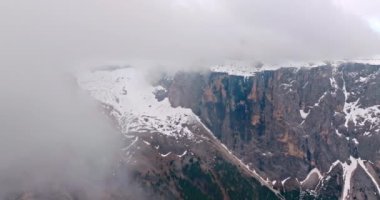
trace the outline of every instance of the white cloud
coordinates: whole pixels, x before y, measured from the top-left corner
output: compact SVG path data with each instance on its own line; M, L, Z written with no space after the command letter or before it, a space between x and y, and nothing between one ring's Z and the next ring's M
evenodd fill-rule
M334 0L335 5L341 8L345 11L349 13L353 14L367 21L370 28L379 33L380 33L380 13L378 9L380 8L380 1L366 0Z
M172 0L145 1L139 0L69 0L65 1L51 0L16 0L0 2L1 44L0 48L3 65L16 65L57 66L66 67L89 61L96 62L112 60L141 60L155 64L190 65L208 65L222 62L229 59L260 60L271 62L286 60L313 60L370 56L379 52L379 34L374 33L367 21L377 13L371 0L362 1L352 0L343 1L321 0L286 0L282 1L270 0L265 1L259 0L250 1L246 0L204 0L200 1Z
M368 19L370 27L375 31L379 33L380 33L380 19L376 18L372 18Z

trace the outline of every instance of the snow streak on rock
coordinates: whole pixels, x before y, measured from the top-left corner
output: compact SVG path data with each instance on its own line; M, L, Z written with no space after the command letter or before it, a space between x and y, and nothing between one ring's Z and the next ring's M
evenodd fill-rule
M350 162L349 164L345 162L345 163L342 164L343 170L343 175L344 183L342 196L342 200L344 200L348 199L349 194L351 186L351 181L353 174L357 167L358 163L357 159L356 159L351 156L350 157Z
M355 158L351 156L350 155L349 162L346 162L342 163L342 162L338 160L333 163L327 173L328 175L334 167L338 164L342 166L343 170L343 181L344 181L341 199L344 200L350 199L350 198L352 194L352 186L351 184L353 180L352 179L353 175L358 167L360 167L364 170L367 175L371 180L375 187L376 187L378 194L380 194L380 187L376 180L376 178L371 174L361 158Z
M321 173L318 169L319 168L313 168L309 173L306 178L302 181L300 182L301 184L302 185L312 177L312 175L316 174L317 175L319 180L321 180L323 177Z
M358 161L359 164L370 178L375 186L377 190L377 193L380 194L380 187L375 178L369 171L364 163L364 161L363 160L359 158Z
M372 132L379 131L377 130L379 123L380 125L380 105L376 105L368 107L363 108L360 104L360 98L356 99L356 101L348 102L348 97L349 99L350 94L347 90L346 86L346 82L342 74L343 85L343 88L342 88L345 99L343 110L343 111L345 115L345 126L348 127L348 123L351 121L353 122L355 126L359 126L357 125L364 126L366 122L367 123L371 124L370 129ZM363 135L371 135L366 133Z

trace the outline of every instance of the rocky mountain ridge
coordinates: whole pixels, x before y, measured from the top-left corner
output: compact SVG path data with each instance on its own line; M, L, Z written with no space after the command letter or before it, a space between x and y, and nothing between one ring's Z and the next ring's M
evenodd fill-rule
M282 195L254 171L250 169L236 157L222 144L218 140L193 112L189 109L172 107L166 95L167 91L162 85L153 86L144 78L142 72L137 69L127 68L96 70L82 75L78 80L79 85L88 92L103 105L106 111L115 121L124 137L125 143L119 162L119 167L115 168L114 178L122 182L124 172L132 171L134 181L139 183L146 193L146 198L169 199L283 199ZM125 194L113 190L111 194L119 194L114 199L129 197ZM121 184L115 188L122 188L127 186Z
M150 82L141 70L128 67L108 67L96 69L79 75L78 84L102 105L104 113L111 118L119 129L123 143L113 169L106 181L107 186L100 191L99 199L274 199L379 199L380 148L378 144L380 127L380 65L348 62L338 63L324 63L309 67L248 68L215 67L205 72L179 72L172 76L164 76L158 81ZM90 199L84 192L59 191L47 194L57 199ZM8 199L37 199L40 194L24 193Z
M238 73L232 70L224 71L219 69L206 73L178 73L174 78L168 89L169 100L173 106L180 106L192 109L219 139L240 158L251 167L257 170L259 174L272 180L275 188L281 188L294 178L293 189L298 190L302 180L310 176L309 172L317 171L322 173L326 179L332 166L337 162L342 169L342 180L339 184L342 188L333 187L338 191L334 198L353 199L378 199L379 195L377 174L379 150L377 143L380 129L380 80L379 65L356 63L342 63L338 65L325 64L321 66L308 68L280 68L272 70L257 70L252 73ZM352 187L361 183L355 171L365 171L366 177L371 187ZM306 189L317 191L316 197L321 196L323 189L314 185Z

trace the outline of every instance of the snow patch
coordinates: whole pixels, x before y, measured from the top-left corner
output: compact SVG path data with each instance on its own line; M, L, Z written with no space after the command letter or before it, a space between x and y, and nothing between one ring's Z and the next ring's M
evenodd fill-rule
M186 155L187 154L187 150L186 150L180 155L176 155L180 158Z
M316 174L317 174L320 181L323 177L321 173L318 169L319 168L315 168L313 169L312 169L304 180L300 182L302 186L309 178L310 180L311 176L311 175Z
M334 90L335 93L338 88L339 88L337 83L335 79L336 78L330 78L330 84L331 86Z
M292 177L287 177L287 178L281 181L282 186L284 186L284 185L286 182L287 181Z
M363 125L367 122L373 125L377 126L380 122L380 105L376 105L364 108L361 107L359 103L360 98L353 102L348 102L347 100L350 94L350 93L347 92L346 83L342 74L343 84L343 90L342 88L345 97L345 101L343 109L343 111L345 114L345 126L348 127L349 120L353 122L355 126L360 125L364 126ZM366 135L370 135L367 132L363 134ZM373 126L370 127L373 128Z
M354 145L359 145L359 143L357 139L355 138L352 139L352 141L356 144Z
M348 199L351 186L351 181L353 174L353 173L356 169L358 164L358 160L350 156L350 164L346 163L346 162L342 164L343 170L343 175L344 183L342 196L342 200L344 200Z
M222 73L226 73L229 75L240 76L247 77L254 76L256 72L260 71L260 69L255 67L242 66L226 65L218 65L220 66L215 66L210 69L213 72Z
M276 64L258 64L254 65L251 63L234 61L230 61L222 65L217 65L210 68L211 71L214 72L225 73L229 75L248 77L256 76L255 75L257 72L266 71L271 71L276 70L282 68L295 68L297 71L301 68L311 68L321 66L329 65L335 68L345 63L356 63L361 64L380 65L380 59L367 59L345 60L337 60L329 62L320 61L304 62L288 62ZM335 80L330 78L330 82L333 88L338 88Z
M335 160L337 161L333 162L329 169L327 173L330 173L334 167L338 165L338 164L342 164L339 160Z
M155 93L159 91L162 91L167 92L167 89L160 85L155 87L154 88L153 92Z
M213 72L225 73L229 75L248 77L255 76L256 73L262 71L267 71L267 70L271 71L276 70L282 68L294 68L298 70L303 67L311 68L326 65L326 63L324 62L291 62L279 64L265 64L257 66L247 63L236 62L232 63L227 63L223 65L219 65L211 67L210 70Z
M355 159L354 157L350 156L350 165L346 162L342 163L339 161L334 162L330 169L328 173L332 170L333 166L337 165L339 163L342 165L343 169L343 175L344 183L342 197L341 199L344 200L349 199L349 194L351 186L351 181L354 171L357 169L358 165L363 169L370 178L375 186L377 190L378 194L380 194L380 187L375 178L369 171L365 165L363 160L361 158Z
M369 59L360 59L350 60L347 62L358 63L363 64L376 65L380 65L380 59L378 58L373 58Z
M161 157L166 157L170 155L172 153L170 152L169 152L165 154L161 154L160 152Z
M224 64L211 67L210 70L213 72L225 73L229 75L248 77L254 76L258 72L269 70L271 71L276 70L282 68L294 68L298 70L301 68L311 68L321 66L330 65L335 68L342 64L347 63L372 64L370 65L380 65L380 59L357 59L355 60L339 60L328 62L321 61L311 62L288 62L277 64L268 64L252 65L251 63L241 62L236 62L232 61ZM338 88L335 80L330 78L330 82L333 88Z
M318 102L313 105L315 106L319 106L324 97L327 95L327 92L324 92L322 96L318 99Z
M339 132L336 128L335 130L335 133L340 137L342 137L342 134L340 133Z
M362 83L366 83L368 81L368 77L360 77L358 81Z
M164 90L163 86L152 86L146 78L142 71L134 68L118 68L114 70L97 70L81 74L78 78L78 83L80 87L86 90L97 100L112 110L111 114L118 123L121 129L124 134L135 133L154 132L168 136L177 138L184 138L193 139L194 135L188 128L182 125L189 124L195 120L197 120L195 115L190 109L178 107L173 108L167 98L161 101L156 100L154 93L158 90Z
M301 109L300 112L301 118L305 120L308 116L310 113L310 109L309 112L305 112L305 111Z

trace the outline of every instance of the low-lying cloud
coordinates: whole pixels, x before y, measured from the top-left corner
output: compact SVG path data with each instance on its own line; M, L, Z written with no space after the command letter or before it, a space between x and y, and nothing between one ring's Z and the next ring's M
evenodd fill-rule
M352 0L344 4L337 0L290 0L280 1L272 0L266 1L256 0L252 1L240 0L235 1L219 0L166 0L152 1L130 0L70 0L66 1L38 0L33 1L16 0L0 2L1 45L2 66L15 64L28 66L41 65L52 67L65 67L91 63L114 61L134 62L158 66L169 65L180 67L219 64L227 60L251 60L269 62L339 59L345 58L368 57L380 53L380 35L370 28L367 18L377 18L369 8L376 7L376 2L369 0L357 2Z
M369 57L380 54L380 35L369 25L369 19L376 21L378 17L372 9L376 3L371 0L360 1L360 5L356 0L346 1L351 7L336 0L264 0L233 0L160 0L156 1L138 0L13 0L0 2L0 99L0 196L14 189L31 190L38 186L66 184L80 187L84 186L91 190L97 191L97 182L109 171L118 141L112 135L117 135L108 121L98 114L97 105L80 92L74 81L65 76L66 72L75 70L82 66L96 66L111 62L158 68L168 67L182 69L220 64L229 60L274 62L291 61L325 60L360 57Z
M36 194L41 193L45 195L50 193L69 194L76 191L88 199L99 199L104 193L106 188L105 181L111 174L115 166L118 151L121 147L120 135L109 120L102 114L98 104L90 99L90 97L77 88L74 80L62 73L53 72L49 70L40 71L14 69L0 75L2 82L1 86L0 123L0 199L12 199L12 195L18 195L31 193Z

